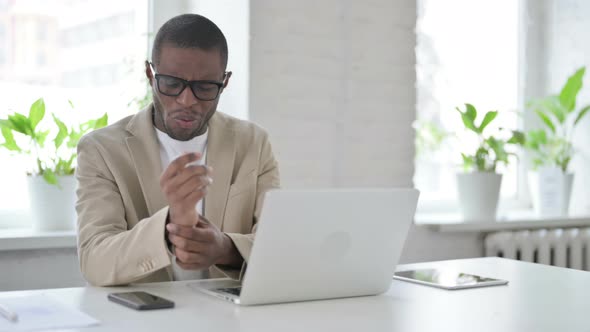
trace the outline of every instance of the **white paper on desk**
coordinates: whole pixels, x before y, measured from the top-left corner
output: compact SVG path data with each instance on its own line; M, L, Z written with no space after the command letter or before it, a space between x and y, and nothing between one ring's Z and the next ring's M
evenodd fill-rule
M78 310L69 307L45 295L34 295L30 296L10 297L0 298L0 303L18 314L18 322L11 322L0 315L0 332L11 331L33 331L43 329L59 329L85 327L95 325L99 323L97 320Z

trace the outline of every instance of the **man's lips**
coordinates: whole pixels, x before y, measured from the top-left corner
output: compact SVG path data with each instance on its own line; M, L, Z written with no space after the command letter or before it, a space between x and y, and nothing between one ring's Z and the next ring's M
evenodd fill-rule
M173 120L179 127L184 128L192 128L195 124L200 118L200 117L187 114L180 114L173 117Z
M179 127L183 128L188 129L193 127L196 121L196 119L191 119L175 118L174 120L177 124Z

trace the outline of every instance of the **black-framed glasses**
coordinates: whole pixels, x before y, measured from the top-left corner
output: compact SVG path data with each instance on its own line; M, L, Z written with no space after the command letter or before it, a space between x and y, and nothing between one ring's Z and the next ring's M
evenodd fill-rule
M158 91L163 95L175 97L180 95L188 85L196 99L203 101L211 101L216 99L219 95L225 80L228 75L228 71L224 73L223 81L221 82L210 80L198 80L190 81L180 78L168 75L160 74L157 73L152 63L150 62L150 66L155 79L156 79Z

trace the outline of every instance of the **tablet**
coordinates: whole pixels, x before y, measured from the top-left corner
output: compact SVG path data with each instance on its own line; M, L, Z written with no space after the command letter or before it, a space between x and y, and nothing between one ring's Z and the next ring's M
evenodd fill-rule
M394 275L394 279L412 282L424 285L451 290L501 285L505 285L509 282L505 280L484 277L476 275L458 272L453 270L439 269L421 269L419 270L411 270L396 272Z

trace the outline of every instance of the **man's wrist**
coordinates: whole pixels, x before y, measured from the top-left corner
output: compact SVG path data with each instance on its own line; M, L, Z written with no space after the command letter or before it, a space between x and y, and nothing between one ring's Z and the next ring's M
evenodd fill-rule
M224 254L222 256L219 260L217 264L221 265L232 266L236 266L240 264L242 259L237 248L234 243L230 236L225 233L222 233L223 237L223 245L224 251L223 249Z

